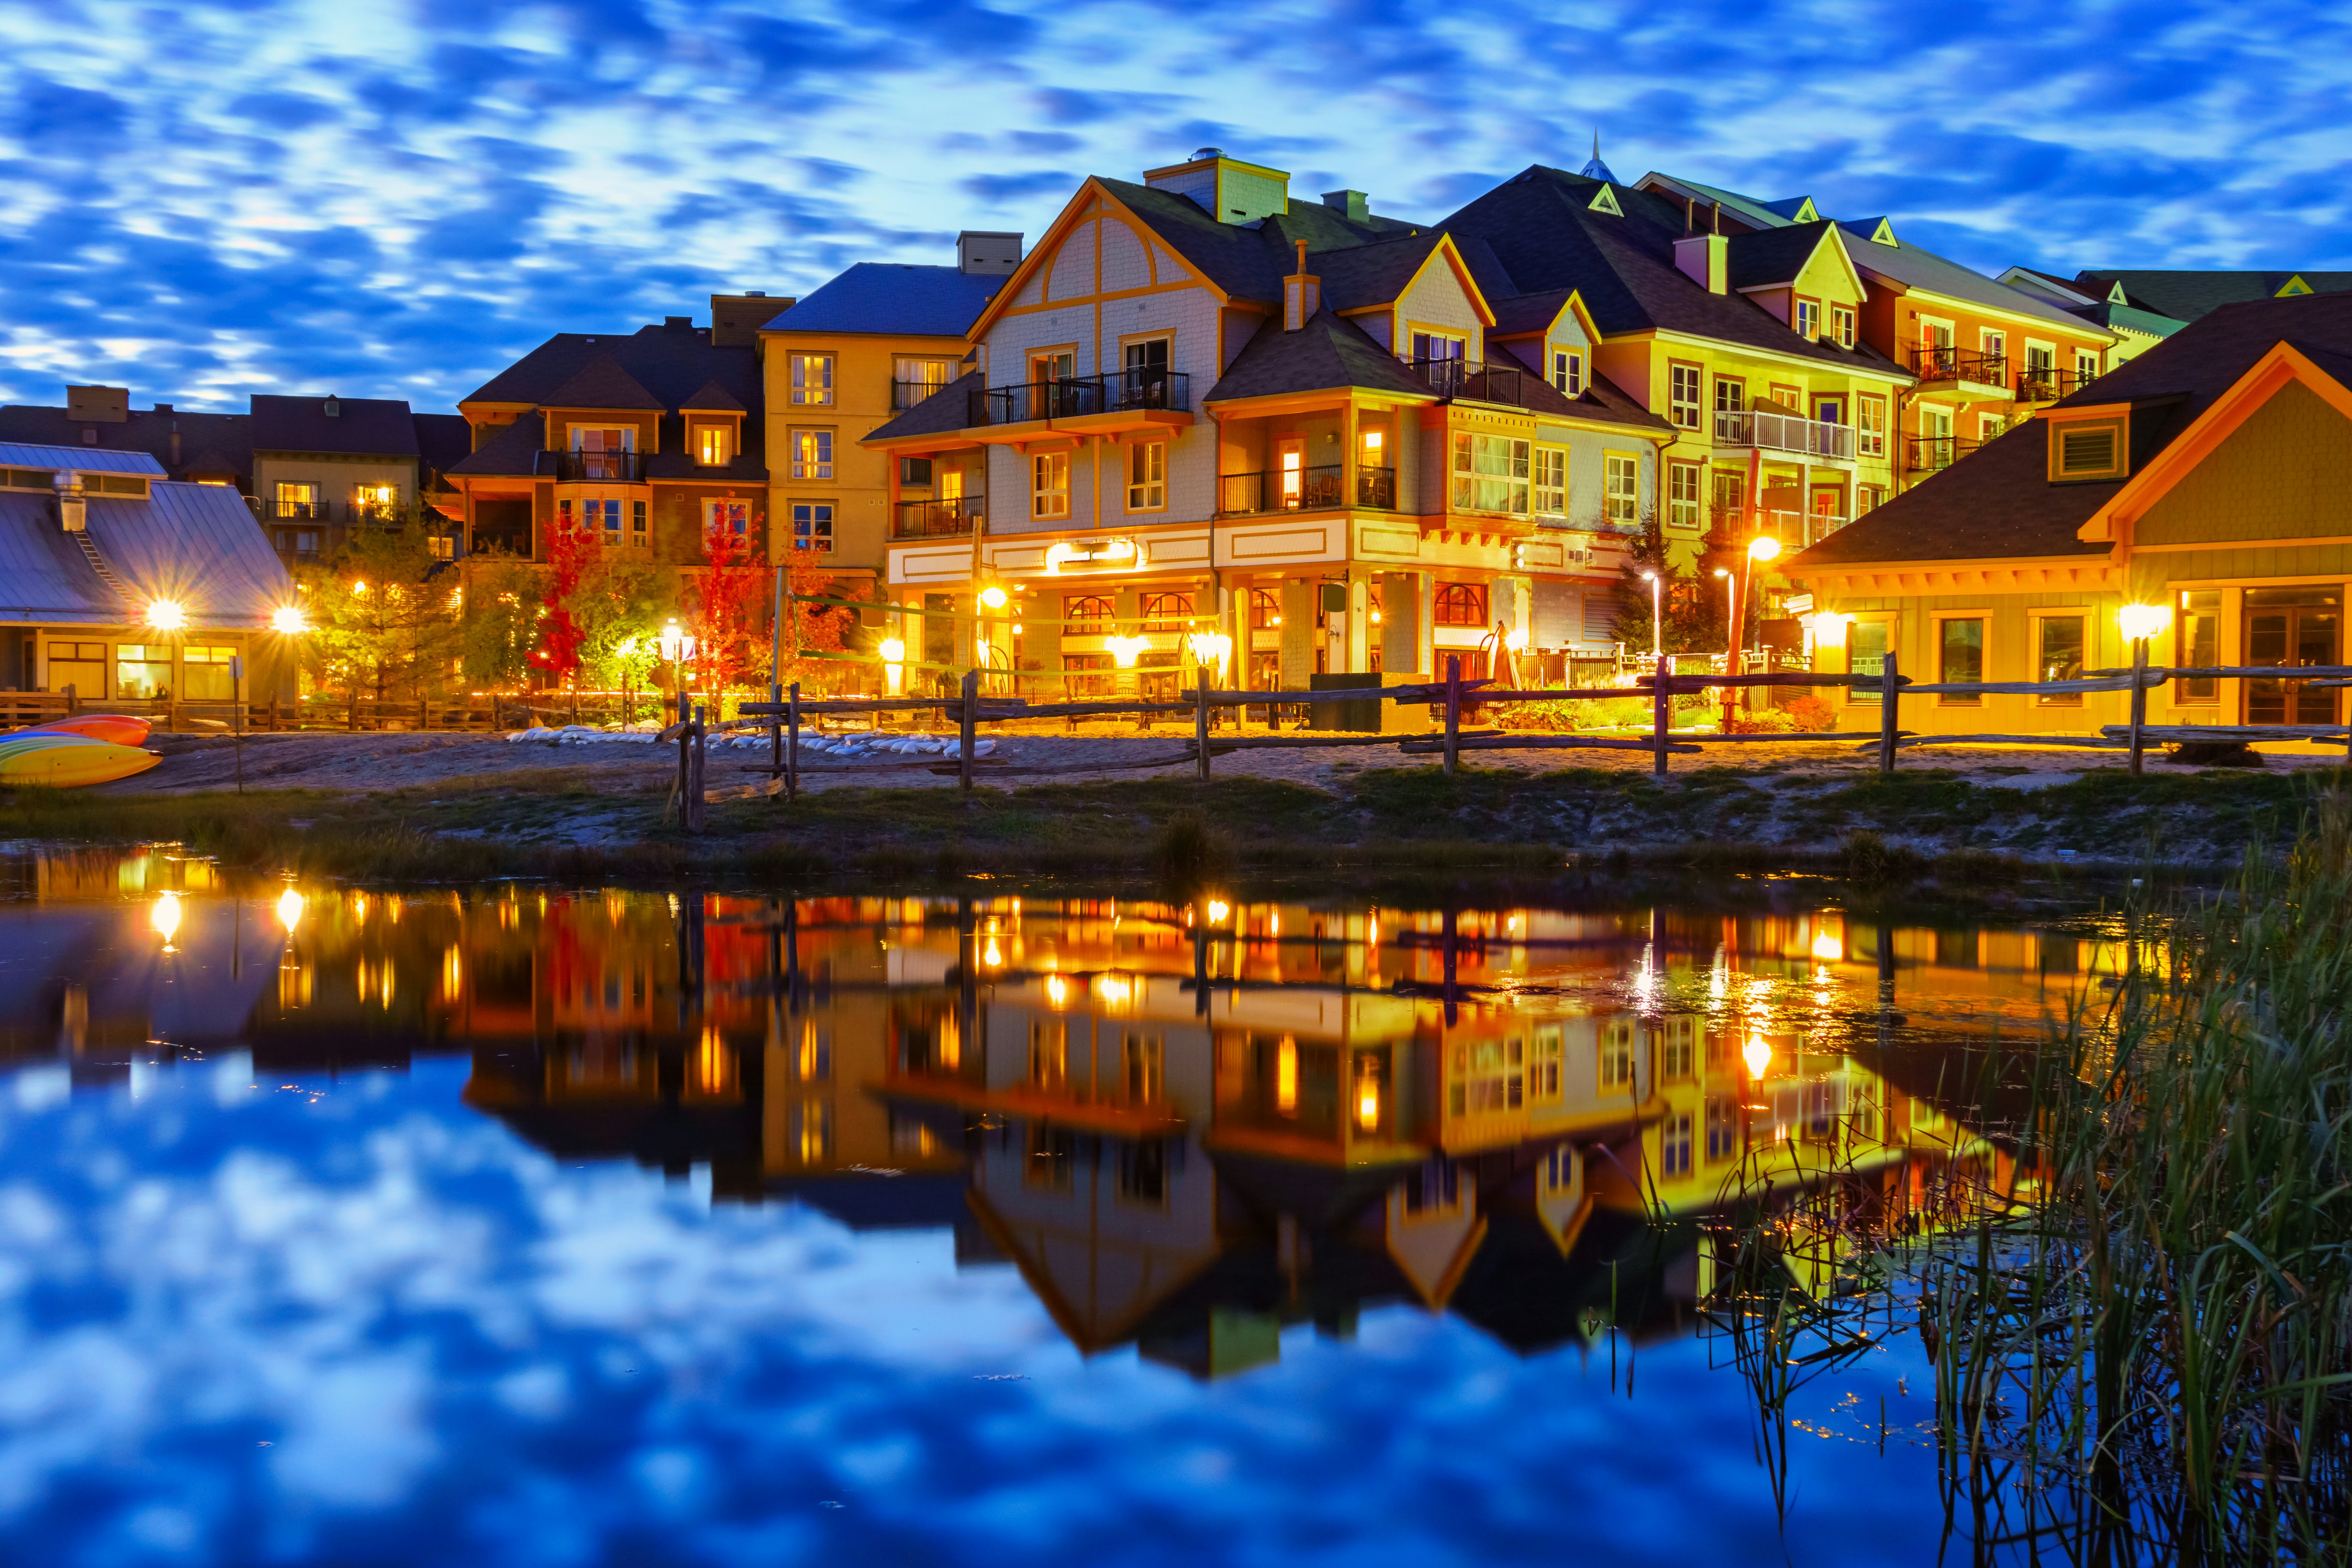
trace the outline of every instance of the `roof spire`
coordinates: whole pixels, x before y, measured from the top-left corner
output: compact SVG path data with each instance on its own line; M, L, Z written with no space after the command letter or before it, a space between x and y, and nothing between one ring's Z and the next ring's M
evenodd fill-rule
M1596 126L1593 133L1591 159L1579 171L1580 177L1597 180L1611 184L1622 183L1601 159L1598 131Z

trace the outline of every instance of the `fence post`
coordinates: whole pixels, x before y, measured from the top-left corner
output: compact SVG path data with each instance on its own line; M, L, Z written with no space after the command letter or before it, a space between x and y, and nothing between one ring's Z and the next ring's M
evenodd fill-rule
M1459 734L1462 700L1462 685L1459 656L1448 656L1446 666L1444 712L1444 772L1452 776L1459 772Z
M789 710L788 715L789 733L786 755L786 790L788 802L797 798L798 752L800 722L800 685L795 681L789 689Z
M961 681L961 700L960 706L959 780L960 788L968 798L972 784L980 674L978 668L966 671Z
M1654 735L1654 776L1665 777L1668 772L1668 735L1671 720L1671 661L1668 656L1660 655L1655 662L1653 700Z
M1881 732L1879 752L1879 771L1883 776L1891 776L1895 769L1899 727L1899 674L1896 655L1891 650L1885 656L1882 670Z
M234 655L231 661L232 689L232 718L235 724L236 784L237 794L243 794L242 767L242 743L246 729L246 702L242 678L243 655Z
M1198 683L1196 689L1195 740L1196 747L1196 778L1206 784L1212 777L1210 742L1210 670L1206 663L1196 667Z
M705 791L707 756L704 705L697 704L693 710L693 721L689 729L689 778L685 805L686 825L689 832L700 834L707 826L707 802Z
M772 778L782 776L783 772L783 713L772 710ZM783 698L782 685L772 679L771 689L771 710L782 708Z
M2147 640L2136 638L2129 709L2129 773L2136 777L2143 775L2144 753L2144 733L2147 701Z
M66 700L66 711L68 718L79 712L79 703L77 685L69 682L62 690Z
M358 720L359 698L356 684L352 689L349 704L348 720L348 730L352 732L356 732L359 728Z

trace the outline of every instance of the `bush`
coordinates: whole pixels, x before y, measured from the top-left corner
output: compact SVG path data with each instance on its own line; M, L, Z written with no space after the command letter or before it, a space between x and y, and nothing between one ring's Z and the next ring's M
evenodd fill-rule
M1778 699L1777 710L1787 715L1794 731L1808 732L1829 732L1836 729L1835 710L1828 700L1809 692L1795 691L1790 695Z
M1152 864L1161 880L1174 889L1190 890L1206 881L1231 873L1234 858L1230 842L1198 811L1185 810L1169 818L1153 845Z
M1569 731L1620 727L1647 727L1651 719L1650 703L1639 699L1574 700L1499 705L1495 721L1498 726L1508 730Z
M1767 709L1759 711L1735 713L1730 732L1746 734L1787 733L1795 731L1798 727L1794 720L1785 710Z

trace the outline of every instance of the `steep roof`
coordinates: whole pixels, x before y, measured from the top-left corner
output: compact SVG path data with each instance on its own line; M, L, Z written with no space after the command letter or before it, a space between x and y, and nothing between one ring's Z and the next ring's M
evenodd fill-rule
M1287 257L1277 258L1262 227L1223 223L1189 198L1142 184L1100 177L1097 182L1175 252L1229 296L1271 303L1281 300L1281 279L1288 272Z
M1326 307L1297 331L1286 331L1281 320L1270 318L1262 324L1202 401L1227 402L1254 397L1358 387L1408 396L1432 397L1432 388L1354 323Z
M121 423L100 423L72 416L66 407L11 405L0 408L0 440L112 451L142 451L151 456L176 479L226 473L242 480L249 478L252 466L251 416L247 413L223 414L179 411L165 404L151 410L135 410ZM183 461L172 461L172 437L178 434ZM94 438L85 444L85 432Z
M123 582L132 601L171 597L185 606L190 629L260 629L292 594L291 581L241 496L226 487L158 481L144 500L92 496L85 514L91 542ZM124 625L125 603L100 579L77 544L58 527L47 497L0 492L0 618L97 626Z
M1728 237L1727 244L1727 285L1735 289L1792 282L1819 247L1824 233L1833 226L1824 221L1777 227Z
M966 274L956 267L885 263L856 263L766 323L763 331L883 333L961 338L1007 279L1003 275Z
M404 400L338 398L255 394L251 399L253 445L257 450L412 458L418 455L411 406Z
M2312 292L2327 293L2352 289L2352 272L2308 270L2163 270L2087 268L2077 274L2076 288L2104 300L2112 285L2120 282L2129 304L2140 310L2190 322L2224 305L2272 299L2298 277Z
M1907 241L1883 243L1870 238L1876 223L1848 223L1839 226L1853 237L1846 249L1857 267L1899 284L2079 330L2084 318L2033 293L1999 281Z
M0 442L0 466L26 468L163 477L166 470L151 454L142 451L110 449L72 445Z
M899 437L943 434L962 430L970 425L970 394L984 388L984 377L976 369L961 376L872 432L863 439L875 442Z
M751 346L713 346L709 331L682 319L620 334L555 334L469 395L459 403L503 403L529 407L551 405L553 395L597 358L608 358L652 400L643 404L576 404L572 406L660 407L672 411L706 383L714 380L751 410L762 407L757 350Z
M699 412L746 412L744 405L713 380L681 402L680 409Z
M1308 268L1321 279L1322 301L1338 310L1391 304L1412 280L1445 237L1432 229L1417 235L1308 254Z
M451 475L479 476L511 476L537 474L545 447L545 416L532 411L499 428L468 455L450 464L445 471Z
M2126 481L2053 484L2047 478L2047 427L2037 418L2007 433L1968 458L1881 506L1790 561L1783 570L1801 576L1810 568L1863 562L2105 555L2109 546L2075 538L2078 531ZM2318 294L2222 306L2054 405L2054 410L2126 404L2133 405L2131 471L2137 473L2275 345L2289 342L2331 370L2352 353L2352 294Z
M636 410L665 408L666 405L632 376L608 353L599 353L540 400L543 407Z
M413 418L422 468L433 472L444 472L471 453L472 438L470 424L461 416L451 414L417 414Z

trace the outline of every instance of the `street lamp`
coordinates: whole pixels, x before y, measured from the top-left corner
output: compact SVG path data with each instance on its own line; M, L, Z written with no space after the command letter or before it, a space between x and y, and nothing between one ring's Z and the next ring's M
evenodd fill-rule
M897 696L901 694L904 671L903 666L906 656L906 645L902 639L895 637L882 639L877 649L884 663L887 695Z
M185 610L179 602L165 598L158 598L149 604L145 612L145 623L152 629L166 631L176 631L184 628L186 623Z
M665 624L656 639L662 659L674 667L676 721L683 724L689 717L686 689L686 665L693 660L698 651L697 638L684 630L673 616Z
M2172 621L2169 603L2124 605L2117 613L2121 633L2133 647L2133 681L2130 699L2131 744L2128 771L2136 777L2143 773L2143 752L2140 742L2146 714L2148 644L2166 631Z
M1653 662L1663 657L1662 643L1662 587L1659 574L1646 570L1640 575L1651 584L1654 605L1653 626L1654 637Z
M309 628L306 617L299 605L286 605L274 609L271 617L272 630L282 634L298 635L306 632Z

